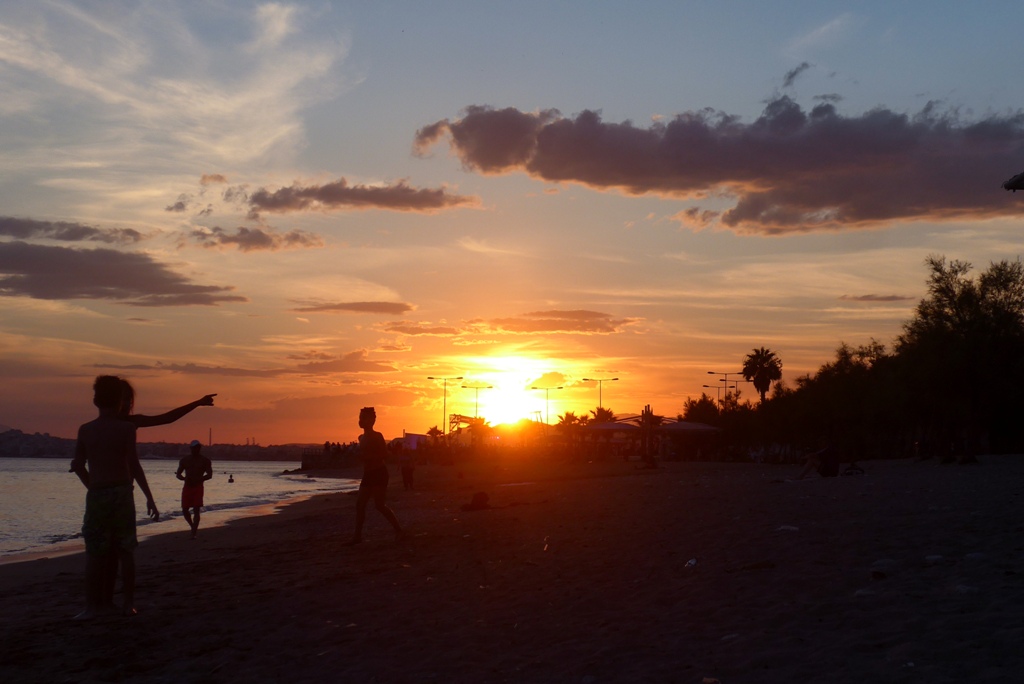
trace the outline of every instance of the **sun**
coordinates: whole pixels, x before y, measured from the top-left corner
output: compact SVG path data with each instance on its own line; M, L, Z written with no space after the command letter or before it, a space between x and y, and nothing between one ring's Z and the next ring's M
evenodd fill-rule
M550 370L550 361L523 356L509 356L483 357L467 360L471 366L477 366L480 370L472 373L472 382L476 385L490 385L491 388L475 390L464 389L464 402L468 404L468 414L472 415L479 401L479 415L491 425L514 423L524 418L533 419L538 417L538 411L542 416L545 409L544 393L529 389L531 383Z
M501 389L496 385L486 402L482 396L480 403L480 415L491 425L514 423L524 418L536 418L536 412L543 409L543 402L538 400L537 392L514 387Z

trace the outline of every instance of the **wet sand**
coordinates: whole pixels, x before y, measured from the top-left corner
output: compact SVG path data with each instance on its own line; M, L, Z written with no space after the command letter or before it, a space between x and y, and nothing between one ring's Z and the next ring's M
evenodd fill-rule
M13 682L135 681L140 682L613 682L756 683L789 682L1015 682L1024 674L1024 524L1021 520L1024 457L983 457L977 466L902 461L864 462L865 476L787 482L800 468L774 465L665 463L657 470L637 470L635 463L504 463L481 467L428 466L417 469L418 491L405 493L394 467L389 499L408 536L396 543L385 520L370 507L363 545L344 547L353 527L354 496L325 494L287 507L276 515L238 520L189 539L188 531L146 539L137 551L139 616L77 623L68 619L82 608L84 564L81 554L0 566L0 679ZM480 491L488 493L492 509L463 511L462 506Z

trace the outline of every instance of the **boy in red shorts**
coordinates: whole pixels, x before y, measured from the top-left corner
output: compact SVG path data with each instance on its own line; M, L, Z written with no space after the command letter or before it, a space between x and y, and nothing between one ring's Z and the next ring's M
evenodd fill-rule
M190 444L190 454L181 459L175 476L185 483L182 490L181 503L183 514L191 529L191 539L196 538L200 522L200 510L203 505L204 489L204 482L213 477L211 460L201 454L201 443L197 440L193 440Z

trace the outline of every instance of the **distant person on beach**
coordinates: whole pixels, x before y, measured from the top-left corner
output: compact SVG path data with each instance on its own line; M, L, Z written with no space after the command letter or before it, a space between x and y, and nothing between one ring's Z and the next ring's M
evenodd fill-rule
M87 489L82 535L86 546L86 609L75 619L92 619L106 607L104 600L104 582L109 557L114 554L119 559L123 572L123 615L136 614L134 599L135 575L134 549L137 545L133 481L137 482L146 498L148 515L158 521L159 514L136 451L136 425L120 416L123 393L120 377L100 376L95 380L93 402L100 412L98 418L81 426L78 432L75 454L71 467Z
M391 524L394 529L396 541L401 538L402 530L395 514L386 504L386 495L389 478L389 472L386 462L387 448L383 435L373 429L376 419L374 407L366 407L360 410L359 425L363 430L363 434L359 436L359 450L364 467L356 504L356 523L354 536L346 545L353 545L361 543L368 501L372 498L376 508Z
M209 458L201 454L202 444L197 440L193 440L190 444L190 454L180 459L176 474L176 478L184 482L181 497L182 512L191 529L191 539L196 538L200 522L200 514L201 508L204 504L204 482L213 478L212 464Z

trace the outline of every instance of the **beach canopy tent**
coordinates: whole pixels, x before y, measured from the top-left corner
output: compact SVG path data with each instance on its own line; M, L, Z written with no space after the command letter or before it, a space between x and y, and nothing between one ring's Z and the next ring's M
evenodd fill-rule
M674 421L676 422L664 423L655 428L656 431L672 433L710 433L721 432L720 428L697 422L683 421Z
M616 422L604 422L600 423L589 423L582 429L589 431L619 432L636 431L640 430L640 427L632 423Z

